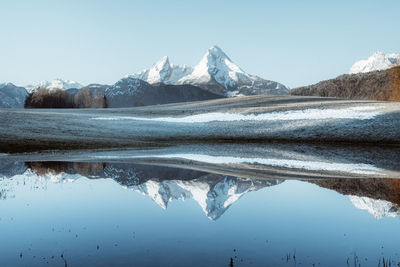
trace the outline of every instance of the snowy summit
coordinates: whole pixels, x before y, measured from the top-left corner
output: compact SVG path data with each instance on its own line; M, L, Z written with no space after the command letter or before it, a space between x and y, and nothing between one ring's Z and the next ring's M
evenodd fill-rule
M181 66L170 64L169 59L166 55L163 58L153 65L150 69L146 69L139 73L129 76L129 77L143 80L151 84L156 84L160 83L169 84L177 84L178 80L183 77L191 73L192 72L192 68L185 65Z
M234 87L241 77L248 78L249 75L243 71L240 67L233 63L231 59L217 46L212 46L206 53L198 64L194 68L193 72L189 75L181 79L179 83L208 83L214 80L225 88L229 88Z
M192 68L185 65L181 66L170 64L168 57L164 57L150 68L129 77L141 79L151 84L156 84L160 83L177 85L184 84L188 84L197 86L217 94L227 96L243 95L262 94L272 94L279 95L286 94L288 90L285 86L279 83L262 79L256 76L248 74L237 65L217 46L209 48L198 64Z
M349 74L362 73L368 72L388 69L396 66L400 66L400 54L394 54L396 53L389 54L385 54L381 52L376 52L366 60L361 60L354 63L349 72Z

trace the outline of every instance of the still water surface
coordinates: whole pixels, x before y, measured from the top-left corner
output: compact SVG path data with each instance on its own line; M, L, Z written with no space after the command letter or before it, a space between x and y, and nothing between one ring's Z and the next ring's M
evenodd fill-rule
M398 204L400 204L400 181L395 179L357 179L289 180L249 179L178 168L127 163L8 162L2 162L0 168L0 266L247 266L379 266L383 266L383 259L392 261L392 266L396 266L400 260L400 225Z

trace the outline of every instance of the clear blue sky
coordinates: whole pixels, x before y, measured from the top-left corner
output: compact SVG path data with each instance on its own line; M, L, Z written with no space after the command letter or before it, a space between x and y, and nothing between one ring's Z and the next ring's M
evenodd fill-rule
M125 75L134 73L150 66L164 55L168 55L173 63L195 65L209 47L215 44L219 46L230 56L232 60L249 73L281 82L291 87L309 84L348 72L354 61L366 58L376 50L400 53L400 0L364 1L250 1L221 0L183 1L121 1L79 1L1 0L0 8L0 82L12 82L19 85L24 85L54 78L72 79L84 84L96 82L112 84Z

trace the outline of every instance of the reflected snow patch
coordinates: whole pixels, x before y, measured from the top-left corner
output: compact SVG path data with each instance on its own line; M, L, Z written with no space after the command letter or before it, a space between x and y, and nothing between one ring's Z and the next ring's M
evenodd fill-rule
M106 159L114 159L121 158L119 159L136 158L176 158L196 161L205 163L218 164L258 164L277 167L281 167L295 169L302 169L314 171L327 171L342 172L356 174L363 174L367 175L372 174L382 174L382 170L370 164L356 163L337 163L318 161L307 161L288 159L264 158L246 158L240 157L218 156L214 156L202 154L195 154L184 153L180 154L167 154L143 156L136 156L132 155L124 156L111 156L113 155L96 156L93 158Z
M259 164L280 167L299 169L326 171L332 171L345 172L359 174L375 174L380 171L380 169L368 164L356 164L338 163L334 163L311 161L292 160L288 159L260 158L246 158L238 157L216 156L203 155L191 154L171 154L169 155L161 155L156 157L165 158L180 158L208 163L225 164L242 164L246 163L251 164Z
M181 117L158 117L154 118L117 116L103 117L92 118L95 120L127 120L150 121L170 122L179 123L203 123L217 121L280 121L303 120L343 119L351 119L364 120L371 119L383 112L378 111L379 107L377 106L373 107L364 106L360 107L354 107L342 109L310 109L267 113L257 114L224 113L218 112L205 113Z

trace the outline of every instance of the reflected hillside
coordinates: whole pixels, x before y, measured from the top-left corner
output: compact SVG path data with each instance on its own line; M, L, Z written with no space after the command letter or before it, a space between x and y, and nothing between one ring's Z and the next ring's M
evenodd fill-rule
M112 179L124 187L148 196L162 208L166 209L169 203L174 200L193 199L198 203L208 218L216 220L234 203L246 193L282 183L284 180L273 180L242 178L216 174L211 174L199 171L167 167L149 165L118 163L66 162L29 162L25 163L11 164L4 165L3 178L2 184L3 198L10 195L14 186L28 186L34 189L46 189L46 182L59 183L72 182L83 177L91 179Z
M400 216L400 179L375 179L338 179L316 180L310 180L309 182L313 183L325 188L337 191L338 193L349 196L350 200L354 206L360 209L366 210L376 218L380 218L388 216L391 217L395 217Z
M168 205L173 201L191 199L196 201L209 219L215 220L221 217L228 208L247 193L283 183L284 179L268 179L268 173L263 174L265 178L245 178L185 168L129 163L107 162L4 162L0 163L0 199L14 198L16 189L23 186L32 190L47 190L48 183L68 183L82 178L93 179L111 179L123 187L147 196L163 209L167 209ZM305 181L327 189L333 190L343 195L349 196L349 200L358 209L366 210L376 218L400 216L400 180L379 178L359 179L355 178L345 179L318 178Z

